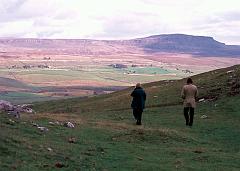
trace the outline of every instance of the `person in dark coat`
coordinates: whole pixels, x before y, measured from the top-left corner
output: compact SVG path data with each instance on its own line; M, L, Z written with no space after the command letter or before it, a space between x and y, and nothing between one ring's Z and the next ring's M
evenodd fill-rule
M137 122L136 123L137 125L141 125L142 115L143 109L145 108L146 94L142 87L141 87L140 83L137 83L135 88L131 94L131 95L133 98L131 105L131 106L133 110L133 115Z

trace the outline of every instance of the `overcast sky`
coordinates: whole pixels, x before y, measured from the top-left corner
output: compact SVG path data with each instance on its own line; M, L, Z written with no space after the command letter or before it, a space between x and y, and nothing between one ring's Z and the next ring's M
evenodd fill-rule
M161 34L180 33L207 36L212 36L217 40L229 44L240 44L240 0L0 0L0 37L14 37L37 38L80 38L103 39L126 39Z

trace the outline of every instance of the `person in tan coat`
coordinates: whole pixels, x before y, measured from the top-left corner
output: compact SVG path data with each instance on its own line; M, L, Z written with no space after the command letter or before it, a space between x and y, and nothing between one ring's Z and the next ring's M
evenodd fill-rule
M198 94L198 90L196 86L192 84L194 83L193 82L191 78L188 78L187 80L187 84L183 86L181 94L181 96L184 100L183 104L184 108L184 114L187 126L191 126L193 125L194 111L195 107L196 109L196 102Z

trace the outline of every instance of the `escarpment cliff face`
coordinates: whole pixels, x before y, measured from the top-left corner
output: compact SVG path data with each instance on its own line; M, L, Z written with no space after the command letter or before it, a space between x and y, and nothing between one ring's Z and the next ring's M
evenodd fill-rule
M12 48L29 50L30 49L39 49L39 51L60 54L58 53L68 54L91 55L106 55L126 53L132 54L133 53L145 53L149 54L154 53L171 53L190 54L194 56L209 57L240 57L240 46L236 45L227 45L223 43L219 42L215 40L211 37L200 36L196 36L180 34L166 34L162 35L156 35L148 37L128 40L102 40L80 39L0 39L0 48L5 49Z
M180 34L173 34L169 35L165 34L167 35L159 35L142 38L131 40L130 41L138 47L143 47L146 52L151 53L161 52L172 53L176 53L191 54L197 56L204 56L211 57L209 56L230 57L240 57L240 46L229 45L219 42L215 40L211 37L200 36L196 36Z

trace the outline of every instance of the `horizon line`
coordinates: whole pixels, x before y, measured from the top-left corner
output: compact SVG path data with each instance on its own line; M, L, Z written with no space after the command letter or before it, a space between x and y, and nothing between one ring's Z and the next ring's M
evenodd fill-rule
M2 39L30 39L47 40L85 40L102 41L123 41L132 40L148 38L156 36L173 35L180 35L196 37L202 37L211 38L216 41L222 43L226 44L227 45L235 45L240 46L240 44L227 44L224 42L219 41L217 40L212 36L196 35L192 34L176 33L165 33L163 34L155 34L143 36L139 36L131 38L125 38L119 39L109 38L111 39L101 38L98 39L94 38L45 38L23 37L0 37L0 41Z

